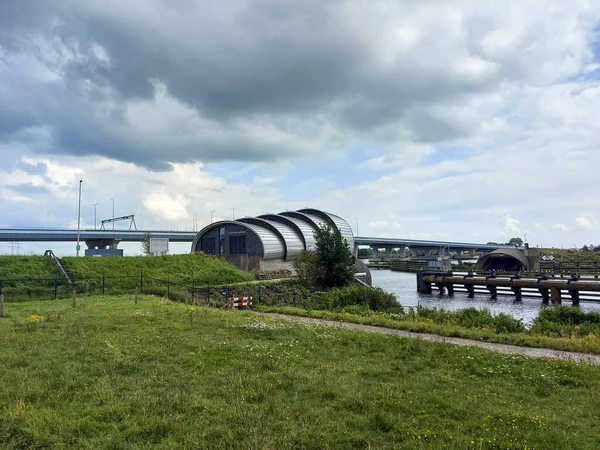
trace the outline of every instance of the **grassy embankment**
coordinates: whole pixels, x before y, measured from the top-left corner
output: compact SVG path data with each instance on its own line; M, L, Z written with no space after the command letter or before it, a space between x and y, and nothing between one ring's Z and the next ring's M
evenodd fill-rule
M140 256L128 257L83 258L67 257L61 259L64 268L75 283L74 289L80 293L101 293L104 286L105 293L120 293L131 292L142 284L141 275L144 274L143 291L149 293L164 294L167 290L167 281L173 296L191 286L219 285L254 280L252 275L237 268L216 257L202 254L186 254L151 257ZM4 289L7 300L18 300L38 298L54 298L54 277L61 283L58 292L59 298L71 295L71 288L67 286L50 259L39 256L17 257L0 257L0 279L29 278L29 280L5 283ZM33 281L47 277L49 281Z
M600 440L597 430L600 407L600 367L503 355L482 350L351 331L330 327L283 323L248 312L199 308L191 313L186 306L143 295L135 306L130 295L117 297L87 297L73 310L68 300L17 303L10 306L10 318L0 319L0 362L0 448L260 448L599 448ZM44 321L26 324L26 318L34 313L44 317Z

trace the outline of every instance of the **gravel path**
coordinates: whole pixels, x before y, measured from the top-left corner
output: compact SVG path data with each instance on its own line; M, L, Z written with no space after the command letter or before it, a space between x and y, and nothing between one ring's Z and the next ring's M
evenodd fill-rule
M452 337L447 337L433 334L412 332L387 328L344 322L339 322L299 316L285 315L273 313L260 313L266 316L277 318L282 320L313 324L322 324L360 331L421 339L428 341L446 343L462 346L474 346L483 348L508 354L515 354L538 358L555 359L574 362L583 362L595 365L600 365L600 355L572 352L568 352L545 348L538 348L524 347Z

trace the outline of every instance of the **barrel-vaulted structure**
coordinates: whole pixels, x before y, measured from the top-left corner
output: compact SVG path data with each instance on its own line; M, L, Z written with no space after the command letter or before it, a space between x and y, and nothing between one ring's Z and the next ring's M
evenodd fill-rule
M476 270L480 270L484 271L491 270L516 271L529 270L533 270L533 265L527 256L522 252L516 249L497 249L480 257L476 265Z
M265 214L255 217L246 217L234 220L221 221L210 224L197 233L193 241L191 251L221 256L234 265L246 271L263 270L292 269L291 262L297 254L304 250L313 250L315 245L314 233L320 226L327 225L338 230L347 242L350 249L354 250L354 236L351 228L346 221L339 216L315 209L305 209L297 211L287 211L277 214Z

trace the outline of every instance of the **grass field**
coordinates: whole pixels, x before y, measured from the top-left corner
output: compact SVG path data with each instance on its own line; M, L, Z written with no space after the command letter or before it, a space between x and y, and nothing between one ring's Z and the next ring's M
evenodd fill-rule
M53 278L60 275L58 269L51 259L37 255L28 256L8 255L0 255L0 280L27 278Z
M503 355L481 350L343 330L338 328L284 323L248 312L198 308L192 311L183 305L144 295L136 306L131 296L82 298L74 310L66 300L7 304L8 318L0 319L0 448L343 448L557 448L599 448L597 425L600 419L600 367ZM45 318L37 322L34 314Z
M167 293L167 281L172 288L171 294L180 296L192 286L220 285L254 280L253 275L237 268L216 257L202 254L185 254L177 255L124 257L86 258L66 257L61 259L63 266L74 282L73 287L67 284L52 261L42 256L0 256L0 279L7 301L26 301L38 298L51 299L55 297L70 297L72 290L82 293L104 293L119 294L143 287L144 292L163 295ZM141 277L142 273L145 279L142 284Z
M166 280L168 278L175 283L198 286L240 282L253 280L254 278L250 273L240 270L217 257L198 253L193 254L167 255L150 257L145 256L90 258L64 257L62 261L67 271L76 279L90 278L95 277L138 276L141 271L147 276Z

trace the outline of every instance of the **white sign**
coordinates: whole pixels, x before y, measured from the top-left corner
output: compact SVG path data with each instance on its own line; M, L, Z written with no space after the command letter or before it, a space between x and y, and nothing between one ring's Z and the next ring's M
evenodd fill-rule
M149 252L152 254L159 253L168 253L169 242L169 238L150 238L149 248Z

